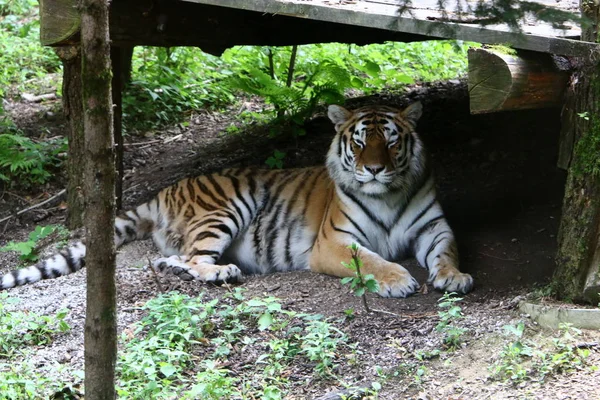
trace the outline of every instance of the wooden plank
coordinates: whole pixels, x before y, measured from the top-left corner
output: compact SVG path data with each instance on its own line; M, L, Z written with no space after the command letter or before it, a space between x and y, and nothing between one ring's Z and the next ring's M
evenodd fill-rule
M412 10L413 17L397 16L397 7L379 3L375 8L372 3L367 6L363 2L351 4L346 7L329 5L322 1L305 1L301 3L293 1L278 0L183 0L182 1L244 10L277 15L284 15L307 19L318 20L342 24L353 25L428 36L441 39L455 39L492 44L508 44L514 48L568 56L585 56L598 47L596 43L587 42L539 34L541 28L534 26L527 26L523 33L511 32L508 27L495 25L484 27L452 23L451 24L428 20L433 10ZM542 30L548 31L547 24Z

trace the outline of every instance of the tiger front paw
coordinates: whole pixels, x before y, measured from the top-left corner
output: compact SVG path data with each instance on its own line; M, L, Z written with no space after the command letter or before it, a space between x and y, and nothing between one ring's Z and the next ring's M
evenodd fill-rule
M203 282L211 282L219 284L227 282L228 283L233 283L241 281L242 273L241 271L235 264L221 265L201 264L203 265L194 266L194 270L199 274L200 278Z
M188 259L184 256L171 256L169 257L160 258L154 261L152 266L154 270L164 274L169 274L174 275L185 281L197 280L200 279L200 275L184 262Z
M441 291L463 293L467 293L471 291L474 283L473 278L469 274L460 272L459 270L453 267L445 267L440 269L432 280L434 288Z
M399 297L404 298L416 292L419 288L418 282L411 276L409 272L399 265L397 265L391 270L389 270L377 277L379 285L379 290L378 294L383 297Z

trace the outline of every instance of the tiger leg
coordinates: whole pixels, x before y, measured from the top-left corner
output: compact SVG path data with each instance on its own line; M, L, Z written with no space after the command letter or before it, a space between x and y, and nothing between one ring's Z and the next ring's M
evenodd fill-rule
M183 256L177 255L156 260L153 264L154 268L162 272L168 272L177 276L184 280L199 280L205 282L233 282L238 281L242 274L239 268L233 264L222 265L216 264L225 250L231 243L238 230L237 227L230 227L225 222L209 216L190 222L189 227L184 236Z
M460 272L458 268L458 253L454 237L451 231L444 222L442 229L433 230L421 236L417 241L415 251L415 256L421 265L429 270L429 277L428 282L433 284L434 288L442 291L466 293L472 290L473 286L473 278L469 274Z
M361 270L362 275L372 274L379 284L379 290L378 294L384 297L406 297L417 291L419 287L418 283L405 268L398 264L390 262L384 259L376 253L365 248L360 247L358 254L363 263ZM339 277L344 277L353 276L354 272L341 264L342 262L349 262L351 258L351 253L347 244L340 242L333 242L331 238L328 240L319 240L319 237L314 245L310 260L310 266L312 271Z

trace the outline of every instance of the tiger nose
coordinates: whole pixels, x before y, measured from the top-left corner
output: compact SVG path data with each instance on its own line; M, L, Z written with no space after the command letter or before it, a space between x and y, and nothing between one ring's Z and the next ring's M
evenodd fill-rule
M373 165L365 166L364 168L374 176L383 171L386 168L382 165L378 164L377 165Z

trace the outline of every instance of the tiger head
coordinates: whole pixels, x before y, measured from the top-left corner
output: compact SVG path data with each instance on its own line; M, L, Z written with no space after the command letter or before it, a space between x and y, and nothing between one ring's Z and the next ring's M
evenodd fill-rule
M344 190L361 193L372 196L380 196L390 192L410 191L416 179L422 174L425 167L425 160L422 144L415 131L416 123L422 114L422 106L419 101L402 110L384 106L365 107L350 111L340 106L330 105L328 111L329 118L335 124L336 134L327 156L327 166L332 179Z

